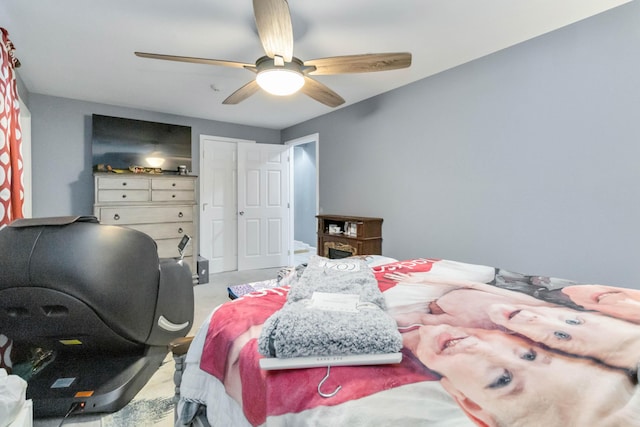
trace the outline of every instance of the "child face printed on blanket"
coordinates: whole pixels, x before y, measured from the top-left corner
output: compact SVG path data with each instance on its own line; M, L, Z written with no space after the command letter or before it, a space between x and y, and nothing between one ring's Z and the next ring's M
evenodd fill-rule
M592 357L608 365L628 369L635 370L640 358L640 325L597 313L580 311L558 306L554 307L532 306L517 304L496 304L491 306L489 316L494 323L542 344L573 355Z
M480 282L421 273L407 274L395 273L386 275L390 279L397 280L396 286L384 292L385 299L387 303L387 311L396 321L403 332L411 329L413 325L438 324L445 323L458 326L492 329L495 325L488 315L488 307L497 303L519 303L531 305L551 305L549 303L524 293L517 292Z
M609 369L586 360L574 358L546 350L521 337L498 331L438 325L420 327L420 342L415 354L426 366L442 375L441 384L472 419L478 420L489 426L516 425L589 425L588 420L600 419L602 413L617 412L633 392L633 386L628 377L619 370Z
M570 297L572 301L590 310L594 310L640 324L640 290L614 287L599 285L575 285L563 288L562 292Z

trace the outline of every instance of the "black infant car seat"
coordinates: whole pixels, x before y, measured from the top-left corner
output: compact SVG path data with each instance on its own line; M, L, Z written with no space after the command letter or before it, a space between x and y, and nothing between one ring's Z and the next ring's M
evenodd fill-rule
M128 228L98 224L94 217L58 217L52 218L18 220L0 230L0 332L13 340L15 353L24 357L14 362L14 373L22 376L28 381L27 398L33 400L34 416L63 416L72 408L77 412L114 412L126 405L148 381L167 355L169 342L188 333L192 325L194 305L192 276L189 267L177 259L158 259L155 241L145 234Z

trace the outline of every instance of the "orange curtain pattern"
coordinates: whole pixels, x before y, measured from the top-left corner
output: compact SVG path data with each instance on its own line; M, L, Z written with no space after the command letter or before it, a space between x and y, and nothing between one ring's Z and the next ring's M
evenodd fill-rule
M21 65L14 55L15 48L9 38L8 33L4 28L0 28L2 39L0 46L0 228L14 220L23 217L24 188L23 183L23 166L21 150L21 132L19 120L20 110L15 69Z

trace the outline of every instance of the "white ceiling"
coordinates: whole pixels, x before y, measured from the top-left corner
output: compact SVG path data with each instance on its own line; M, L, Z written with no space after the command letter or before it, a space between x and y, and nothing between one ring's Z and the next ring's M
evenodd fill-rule
M29 92L180 115L269 128L281 129L327 113L333 110L301 94L281 99L261 92L236 105L221 105L224 99L255 76L249 70L138 58L132 52L138 51L219 59L252 63L264 54L256 32L251 0L37 0L1 0L0 5L0 25L8 30L22 65L18 72ZM376 73L314 77L341 95L346 101L343 107L407 84L564 26L630 1L627 0L289 0L294 30L294 55L303 60L342 55L399 51L413 53L413 65L408 69Z

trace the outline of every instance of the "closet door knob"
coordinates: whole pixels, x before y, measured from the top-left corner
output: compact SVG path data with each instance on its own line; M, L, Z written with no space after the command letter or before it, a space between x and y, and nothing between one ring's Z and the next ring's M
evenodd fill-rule
M120 219L120 215L116 213L113 218L115 219L113 220L117 220L116 221Z

